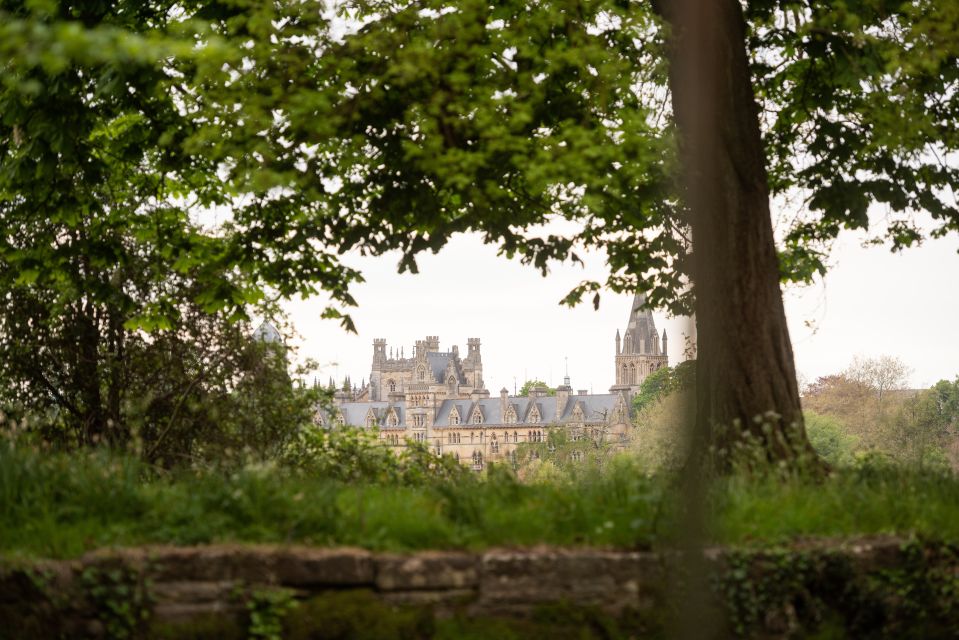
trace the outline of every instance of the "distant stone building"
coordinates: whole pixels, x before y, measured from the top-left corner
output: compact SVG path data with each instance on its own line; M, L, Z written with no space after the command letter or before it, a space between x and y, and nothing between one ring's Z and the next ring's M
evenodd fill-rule
M479 470L489 461L509 461L518 443L545 442L549 428L564 428L572 438L588 437L616 443L626 441L630 423L630 398L646 375L667 364L665 332L660 343L653 320L642 296L635 297L622 345L618 330L616 336L616 383L607 394L591 394L583 390L573 392L568 376L551 397L545 387L534 388L528 397L511 395L503 388L496 399L485 387L479 338L468 339L466 356L462 358L457 346L441 352L439 338L433 335L416 342L412 356L407 358L402 350L388 350L385 339L374 339L370 379L358 388L336 392L332 411L319 410L316 421L327 427L348 425L376 429L385 444L402 448L408 440L426 443L438 454L449 454Z
M661 338L657 332L651 310L647 309L644 295L638 294L634 297L627 325L623 337L617 329L615 340L615 384L609 389L613 393L623 393L630 395L635 393L647 376L658 369L668 366L667 345L667 336L664 329Z

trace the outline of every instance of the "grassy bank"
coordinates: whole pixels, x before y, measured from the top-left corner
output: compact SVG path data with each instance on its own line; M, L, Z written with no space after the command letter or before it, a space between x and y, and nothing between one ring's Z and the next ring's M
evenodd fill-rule
M528 485L516 482L508 472L495 470L484 479L472 475L402 484L352 481L274 468L247 468L233 472L187 472L159 476L132 458L104 453L52 454L0 442L0 554L69 558L95 547L152 543L199 544L215 542L300 543L322 545L354 545L380 550L401 550L547 544L646 548L669 545L680 497L669 478L649 478L626 459L612 464L603 471L587 470L561 482ZM841 471L822 483L734 477L714 485L711 496L715 542L738 544L788 542L796 537L900 534L959 541L959 520L954 515L959 499L959 479L951 475L889 467L865 466Z

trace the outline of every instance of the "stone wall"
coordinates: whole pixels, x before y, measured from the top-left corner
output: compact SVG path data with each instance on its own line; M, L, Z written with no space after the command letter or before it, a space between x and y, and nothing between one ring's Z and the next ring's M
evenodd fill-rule
M484 552L425 552L403 555L344 548L328 549L276 546L210 546L206 547L153 547L99 551L72 561L4 561L0 569L0 638L56 637L270 637L267 633L251 633L251 625L283 627L283 618L302 602L304 612L326 601L342 603L346 593L361 597L366 615L388 617L403 611L418 611L419 621L457 617L468 619L524 619L544 607L559 605L615 620L629 634L667 629L670 612L681 612L683 560L680 554L579 549L496 549ZM832 623L859 637L898 637L907 624L922 620L925 637L936 637L937 630L959 628L959 563L952 547L897 540L871 540L835 544L819 544L764 551L709 550L704 554L721 635L788 637ZM323 620L298 620L299 625L323 627ZM341 637L309 632L301 637Z

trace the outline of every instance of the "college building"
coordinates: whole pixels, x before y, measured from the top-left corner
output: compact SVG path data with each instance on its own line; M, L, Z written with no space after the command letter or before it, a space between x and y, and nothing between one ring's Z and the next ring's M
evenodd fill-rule
M417 341L409 358L402 349L389 349L385 339L374 339L370 379L351 391L337 391L332 409L318 410L317 423L327 427L347 425L375 429L388 446L403 447L408 440L425 443L438 454L449 454L479 470L491 461L509 461L520 442L545 442L549 428L564 428L571 439L588 438L615 443L626 441L629 431L631 398L647 375L668 364L666 333L660 336L642 295L634 298L624 333L615 332L615 383L606 394L594 394L572 389L568 375L552 395L546 387L533 387L527 396L510 395L504 388L495 397L485 388L480 338L468 338L465 355L455 345L442 352L437 335Z

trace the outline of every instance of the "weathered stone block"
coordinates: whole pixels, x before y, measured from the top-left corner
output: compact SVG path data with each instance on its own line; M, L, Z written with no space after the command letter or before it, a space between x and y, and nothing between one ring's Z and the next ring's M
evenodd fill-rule
M156 581L204 581L208 582L231 581L239 581L251 584L271 584L275 582L275 574L272 547L231 545L218 546L181 548L171 547L151 547L146 549L147 559L151 574Z
M412 556L390 555L380 556L376 562L376 588L381 591L438 590L439 589L473 589L479 585L479 563L476 554L461 553L423 552Z
M361 549L344 548L330 549L320 549L303 547L278 548L273 559L277 582L284 586L304 588L373 586L374 581L374 561L371 553Z
M183 603L197 604L219 601L228 601L233 598L239 583L235 581L220 581L216 582L202 581L172 581L168 582L159 582L152 585L150 596L155 602L164 604Z
M658 581L661 574L657 558L652 554L633 552L611 552L582 549L577 550L491 551L485 554L482 559L478 608L494 611L524 610L539 604L564 601L616 611L641 605L641 585L649 585Z

